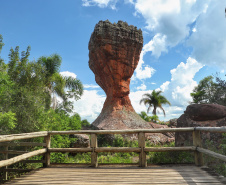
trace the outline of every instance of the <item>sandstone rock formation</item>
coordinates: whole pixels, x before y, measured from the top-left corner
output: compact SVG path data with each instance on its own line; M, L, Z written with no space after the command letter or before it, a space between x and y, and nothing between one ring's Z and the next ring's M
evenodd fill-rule
M177 121L177 127L217 127L226 126L226 107L221 105L213 104L192 104L194 105L189 105L183 115L180 116ZM192 133L178 133L178 131L175 135L175 142L176 146L179 146L192 145ZM208 140L210 140L216 144L221 142L222 136L222 134L214 133L210 133L206 132L208 133L202 133L202 135L203 141Z
M89 42L89 67L94 72L96 81L105 92L107 97L100 115L92 124L100 129L118 129L139 128L145 126L145 121L140 118L135 112L131 104L129 97L129 91L130 79L134 72L137 66L143 45L143 40L142 31L133 26L130 26L125 22L120 21L113 24L108 21L101 21L96 25Z
M198 121L216 120L226 117L226 107L222 105L214 104L195 104L188 106L185 112L185 114L187 114L191 120Z
M134 129L151 128L160 127L155 124L146 122L134 111L129 98L130 89L129 88L131 78L137 66L143 45L143 40L142 31L133 26L129 26L126 22L119 21L113 24L108 21L101 21L96 25L89 42L89 66L95 75L95 80L105 92L107 96L102 111L96 120L91 124L97 129L121 130L126 129ZM157 134L149 134L145 136L155 143L163 143L172 141L175 138L171 135L164 134L166 135L155 133Z

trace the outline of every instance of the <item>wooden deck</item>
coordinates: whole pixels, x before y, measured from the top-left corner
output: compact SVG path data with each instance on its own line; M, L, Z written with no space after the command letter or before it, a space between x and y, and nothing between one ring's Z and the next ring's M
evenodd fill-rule
M90 184L94 185L111 184L140 184L138 185L147 184L153 184L158 185L165 184L178 184L185 185L183 184L194 185L215 185L226 184L217 175L211 174L204 169L191 165L173 165L149 166L146 168L142 168L134 166L101 166L97 168L84 167L78 166L77 167L73 166L66 165L62 166L55 166L53 165L48 168L42 168L22 176L4 184L21 185L38 185L42 184L71 185L85 185Z

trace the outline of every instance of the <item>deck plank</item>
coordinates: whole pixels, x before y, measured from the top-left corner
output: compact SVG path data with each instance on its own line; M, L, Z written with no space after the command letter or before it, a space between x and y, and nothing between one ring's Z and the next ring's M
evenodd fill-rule
M114 167L104 166L96 168L92 168L84 167L86 168L76 167L53 167L55 166L47 168L43 168L27 174L4 184L21 185L35 185L52 184L61 185L65 184L72 185L80 184L84 185L89 184L97 185L108 184L110 185L115 184L119 185L132 184L132 185L139 184L157 184L161 185L172 184L179 184L183 185L185 184L194 185L192 184L201 185L222 185L223 183L219 181L219 179L214 176L209 174L205 171L198 167L194 166L153 166L145 168L133 167Z

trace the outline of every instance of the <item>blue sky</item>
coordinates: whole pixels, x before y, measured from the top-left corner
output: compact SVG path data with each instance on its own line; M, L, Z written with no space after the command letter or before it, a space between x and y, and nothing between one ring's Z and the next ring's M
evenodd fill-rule
M168 120L172 118L179 117L183 112L191 100L190 93L200 80L206 76L219 72L223 78L226 70L226 38L225 34L226 26L226 19L224 11L226 4L226 0L65 0L40 0L36 1L26 0L0 0L0 32L3 36L5 45L0 56L7 61L10 48L20 46L20 51L26 50L27 46L31 45L31 53L30 60L36 60L41 56L46 56L56 53L60 54L63 59L61 70L62 75L68 75L76 77L81 80L85 88L84 94L80 100L74 103L74 111L79 113L83 119L87 119L91 122L98 116L101 110L105 99L105 95L101 88L96 84L94 75L88 66L88 42L96 23L102 20L108 20L112 22L125 21L142 29L144 40L144 45L138 66L132 78L130 87L131 91L130 96L133 107L138 112L147 110L144 105L139 105L139 101L144 93L150 93L155 89L162 90L164 95L172 103L171 107L165 105L166 117L159 111L160 120Z

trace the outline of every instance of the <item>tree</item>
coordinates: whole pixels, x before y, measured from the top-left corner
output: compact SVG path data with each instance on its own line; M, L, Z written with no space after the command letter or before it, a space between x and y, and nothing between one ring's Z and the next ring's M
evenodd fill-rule
M139 115L142 119L148 122L150 122L151 118L150 120L150 116L148 116L146 112L142 111Z
M147 114L150 110L152 106L153 108L152 114L156 115L156 112L157 108L160 108L163 112L165 116L165 111L162 106L164 104L166 104L171 105L169 101L163 96L161 95L162 91L157 91L153 90L151 94L148 93L143 95L145 97L140 100L140 104L143 103L144 103L145 106L148 105Z
M3 39L2 35L0 33L0 54L3 46L4 46ZM3 60L3 58L2 60L0 56L0 64Z
M209 103L215 103L223 105L226 105L226 81L217 76L215 78L215 82L213 76L207 76L199 82L198 86L196 86L191 94L193 101L192 103L204 104Z
M62 59L58 54L54 54L48 57L43 56L38 59L38 63L42 65L45 70L45 84L46 88L45 88L49 95L48 98L49 96L47 107L53 106L51 108L55 109L59 106L57 100L56 96L59 96L63 101L61 107L63 107L67 110L70 110L71 105L69 101L68 100L69 98L73 98L76 100L80 98L83 93L83 86L80 80L70 77L63 77L59 72L62 61ZM64 90L67 89L67 91Z
M207 76L199 82L198 86L194 88L193 93L192 91L191 95L193 99L193 103L209 103L213 102L214 96L216 90L217 84L213 82L213 76Z
M8 103L0 102L0 108L4 114L5 112L11 111L15 113L15 117L17 121L17 125L13 131L16 132L29 132L38 131L43 123L39 122L39 117L44 113L45 109L46 94L43 90L45 86L44 82L43 67L36 62L29 62L28 58L30 54L30 47L28 47L26 52L19 53L19 48L18 45L15 49L11 48L9 55L9 61L7 66L3 61L1 66L6 66L5 72L7 73L8 79L8 84L12 83L14 85L8 86L7 94L8 93L7 97ZM4 97L2 94L0 98Z

